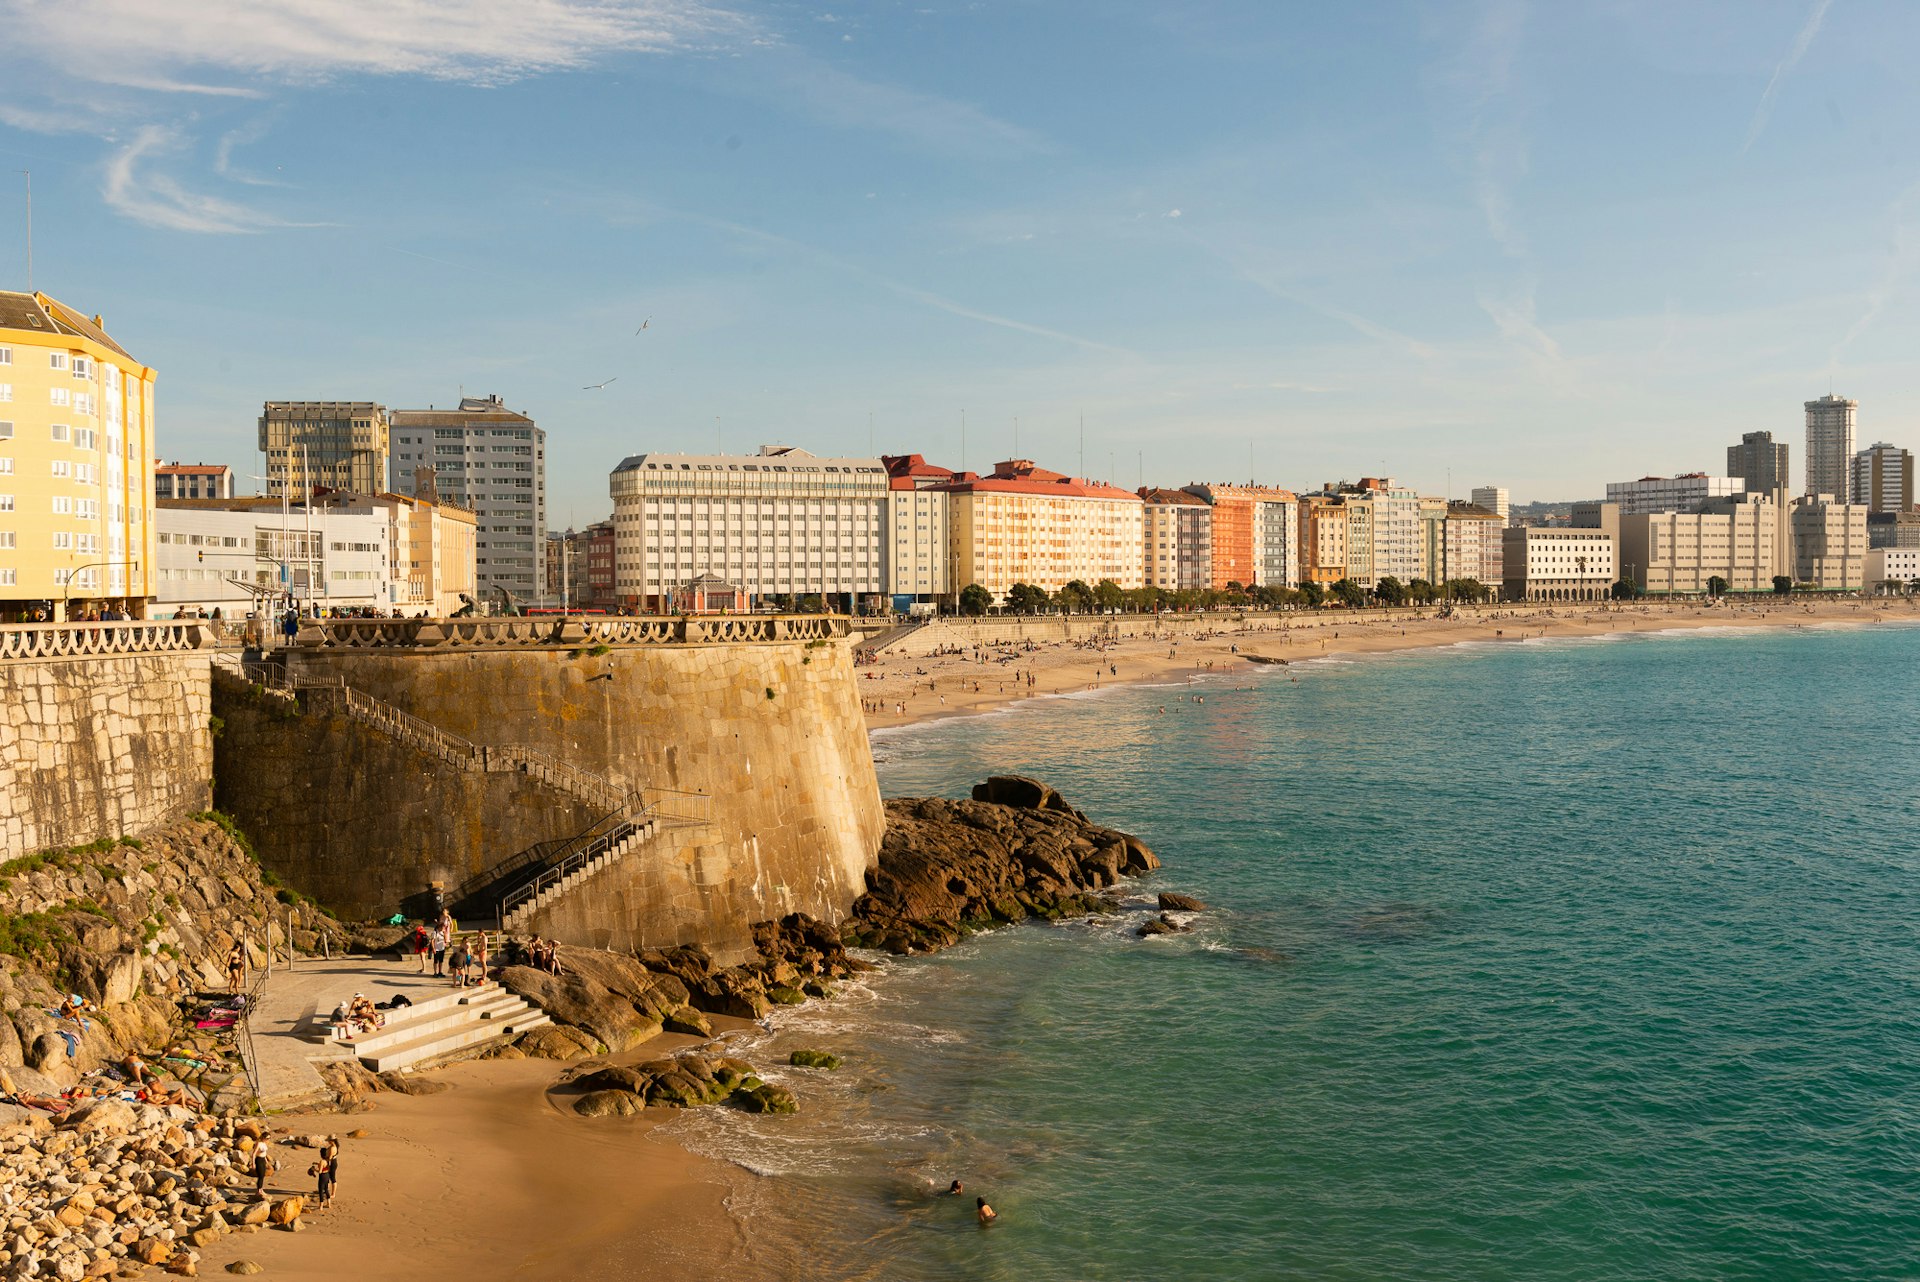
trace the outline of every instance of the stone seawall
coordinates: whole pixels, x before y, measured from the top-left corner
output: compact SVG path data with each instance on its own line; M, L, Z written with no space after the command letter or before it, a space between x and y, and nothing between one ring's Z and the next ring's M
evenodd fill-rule
M145 832L209 807L212 770L208 657L189 651L0 661L0 855L8 856Z
M818 642L591 648L432 652L391 649L290 651L289 663L300 680L338 681L479 745L529 745L624 788L677 789L711 796L711 822L667 831L536 912L526 929L581 945L638 948L698 942L720 958L745 956L752 948L751 924L799 912L837 923L866 888L885 822L845 643ZM230 730L220 752L219 795L257 841L264 862L291 883L344 911L386 911L435 880L451 885L518 852L540 822L530 798L438 794L446 775L419 768L416 750L372 744L373 729L298 727L282 724L289 747L263 772L258 748ZM350 843L281 832L318 814L352 826ZM524 827L493 826L518 805L525 813ZM568 822L538 836L564 837L579 829ZM358 754L354 764L329 764L339 752ZM408 823L427 826L427 840L408 835Z

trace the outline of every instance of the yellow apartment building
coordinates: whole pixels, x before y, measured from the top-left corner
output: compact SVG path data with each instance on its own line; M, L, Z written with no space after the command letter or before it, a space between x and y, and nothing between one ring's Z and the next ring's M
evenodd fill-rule
M1001 461L990 476L961 473L951 482L936 488L952 494L951 524L957 587L978 584L998 598L1021 581L1052 592L1077 579L1091 586L1109 578L1124 590L1144 587L1144 503L1138 495L1104 483L1075 478L1036 467L1029 459Z
M154 490L153 369L134 359L106 333L101 316L88 317L43 293L0 291L0 617L14 620L112 614L143 617L153 593L152 497Z
M1300 581L1331 584L1347 576L1348 515L1344 498L1325 495L1301 495L1298 501Z

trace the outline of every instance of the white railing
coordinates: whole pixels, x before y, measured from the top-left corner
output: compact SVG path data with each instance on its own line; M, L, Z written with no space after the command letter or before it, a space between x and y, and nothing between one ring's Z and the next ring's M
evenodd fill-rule
M23 659L43 659L193 651L213 643L203 620L157 621L134 620L44 624L0 624L0 660Z
M294 645L303 648L350 649L493 649L711 644L716 643L767 643L837 639L849 635L850 621L844 616L821 615L642 617L569 615L526 618L366 619L304 619Z

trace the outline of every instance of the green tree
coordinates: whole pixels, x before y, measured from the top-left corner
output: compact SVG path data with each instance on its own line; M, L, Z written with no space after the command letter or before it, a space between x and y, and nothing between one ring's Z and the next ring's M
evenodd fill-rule
M1408 583L1407 587L1410 598L1415 602L1423 605L1432 603L1437 595L1437 590L1434 584L1425 578L1415 578Z
M1093 587L1093 596L1096 606L1103 612L1116 612L1125 604L1126 594L1112 578L1103 578Z
M1326 594L1322 585L1312 581L1301 581L1297 589L1301 602L1309 607L1319 607L1324 602Z
M1012 585L1006 595L1006 604L1008 609L1016 614L1033 615L1045 612L1049 607L1051 599L1048 593L1039 587L1021 582Z
M1066 613L1090 613L1094 606L1094 592L1084 581L1076 579L1063 586L1056 597Z
M974 617L982 616L991 608L993 601L990 593L978 584L970 584L960 592L958 603L961 613Z
M1637 586L1622 579L1611 586L1610 595L1615 601L1634 600L1641 594Z
M1472 578L1459 578L1446 581L1442 588L1446 600L1480 602L1486 600L1490 592L1479 580Z
M1349 608L1359 608L1365 605L1367 594L1366 590L1350 579L1343 577L1330 586L1332 595Z
M1722 596L1730 590L1730 582L1723 577L1715 575L1709 578L1707 585L1707 590L1710 596L1716 599Z
M1408 595L1407 587L1395 576L1383 576L1375 585L1374 594L1380 601L1389 606L1400 606L1406 603Z
M1792 580L1790 576L1784 575L1777 575L1772 578L1772 585L1775 593L1782 596L1790 595L1792 589Z

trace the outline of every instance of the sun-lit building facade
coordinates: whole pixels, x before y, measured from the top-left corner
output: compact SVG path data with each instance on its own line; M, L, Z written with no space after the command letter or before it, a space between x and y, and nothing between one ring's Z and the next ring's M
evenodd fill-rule
M956 585L978 584L999 599L1016 583L1026 583L1051 592L1077 580L1092 586L1107 578L1123 589L1144 587L1144 503L1138 495L1105 483L1072 477L1037 467L1030 459L1004 460L987 476L964 472L940 487L952 497L951 523Z
M153 593L154 370L135 359L107 334L101 316L88 317L43 293L0 292L0 617L53 619L108 611L142 617Z
M1212 587L1212 520L1215 509L1203 499L1184 490L1143 487L1136 492L1143 501L1143 572L1146 586L1169 591L1205 590Z

